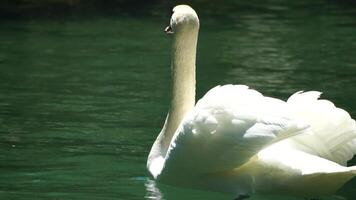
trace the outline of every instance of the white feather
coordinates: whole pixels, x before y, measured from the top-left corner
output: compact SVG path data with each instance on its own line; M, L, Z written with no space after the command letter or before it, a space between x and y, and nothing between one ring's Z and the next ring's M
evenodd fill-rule
M333 103L327 100L319 100L320 92L310 91L312 92L297 92L288 99L287 103L292 110L296 118L300 120L303 120L310 125L312 134L299 136L294 139L294 147L307 152L330 160L338 163L342 165L346 165L347 161L351 159L356 153L356 124L347 112L339 108L335 107Z

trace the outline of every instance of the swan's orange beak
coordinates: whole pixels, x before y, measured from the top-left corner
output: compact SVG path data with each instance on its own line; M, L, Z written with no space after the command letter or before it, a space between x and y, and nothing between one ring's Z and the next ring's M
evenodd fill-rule
M164 31L166 34L173 34L174 33L171 26L170 25L166 27Z

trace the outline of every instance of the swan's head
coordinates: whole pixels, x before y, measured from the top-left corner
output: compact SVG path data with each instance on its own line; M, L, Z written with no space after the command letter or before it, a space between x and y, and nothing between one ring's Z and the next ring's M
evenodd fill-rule
M186 5L178 5L173 8L173 13L171 17L170 24L165 30L165 32L170 34L182 32L186 30L198 30L199 28L199 19L195 11L190 6Z

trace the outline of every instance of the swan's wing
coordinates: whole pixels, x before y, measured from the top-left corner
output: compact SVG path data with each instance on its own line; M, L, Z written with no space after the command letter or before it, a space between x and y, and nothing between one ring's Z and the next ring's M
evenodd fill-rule
M262 150L251 159L243 165L232 170L218 173L212 175L229 181L229 184L236 186L244 186L244 189L249 192L270 193L275 193L301 196L308 197L318 195L327 195L332 194L350 179L356 176L356 167L344 167L332 161L298 150L291 148L287 141L283 141L272 145ZM249 182L246 186L245 182Z
M351 159L356 153L356 123L347 112L342 109L336 107L331 101L319 99L321 92L310 91L312 92L297 92L288 99L287 104L290 108L295 118L301 120L310 125L310 134L301 135L291 139L290 145L295 148L327 159L338 163L342 165L346 165L347 161Z
M270 165L276 165L276 164L282 168L288 168L287 171L289 170L294 171L300 175L309 175L319 173L331 173L348 172L354 176L356 175L356 166L352 167L346 167L339 164L330 160L325 159L290 147L290 146L288 141L283 141L272 145L262 150L256 154L259 160Z
M291 148L287 141L283 141L281 142L270 146L258 153L254 164L252 164L255 178L259 182L255 182L257 188L265 190L283 191L290 194L299 195L312 196L316 194L321 195L328 195L333 194L343 185L352 178L356 176L356 167L346 167L332 161L298 150ZM266 181L273 184L266 187ZM269 172L268 174L265 172L266 168Z
M302 133L308 128L308 126L295 120L290 116L286 102L277 99L266 97L254 90L242 85L227 85L215 87L211 90L198 102L196 106L185 118L177 130L173 138L169 149L165 159L165 168L162 170L168 172L164 174L174 174L184 172L186 177L186 173L208 173L216 171L228 170L240 165L245 162L256 153L273 142Z

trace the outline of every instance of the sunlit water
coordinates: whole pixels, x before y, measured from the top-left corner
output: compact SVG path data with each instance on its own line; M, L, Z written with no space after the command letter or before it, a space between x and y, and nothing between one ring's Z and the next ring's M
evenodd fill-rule
M168 21L168 11L165 6L157 5L148 16L75 17L59 19L0 20L0 195L1 199L190 199L233 199L229 196L217 193L191 190L159 184L149 178L145 169L147 153L161 127L169 105L170 61L170 38L163 34L163 30ZM318 90L324 92L323 97L331 100L338 106L347 110L356 119L356 12L354 7L332 1L317 1L285 4L275 1L263 5L257 2L247 3L236 2L218 6L197 3L196 10L200 13L201 27L199 40L197 68L197 96L201 97L208 89L216 85L229 83L249 85L265 94L284 99L294 92L301 90ZM351 199L356 198L356 180L352 180L338 194ZM274 197L258 196L252 199L277 199Z

